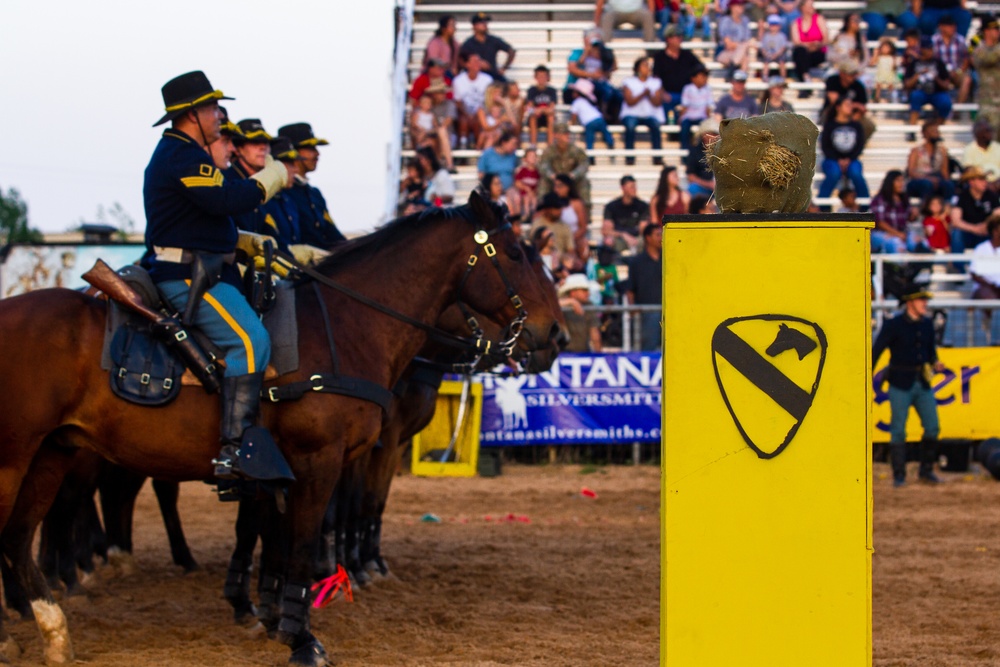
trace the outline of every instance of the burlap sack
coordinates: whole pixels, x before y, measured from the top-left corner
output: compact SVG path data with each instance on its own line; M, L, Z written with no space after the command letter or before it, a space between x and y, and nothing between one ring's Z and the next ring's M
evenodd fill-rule
M720 126L720 139L709 147L706 160L716 179L715 199L721 213L736 213L805 212L810 204L817 151L818 129L812 120L794 113L776 112L745 119L725 119Z

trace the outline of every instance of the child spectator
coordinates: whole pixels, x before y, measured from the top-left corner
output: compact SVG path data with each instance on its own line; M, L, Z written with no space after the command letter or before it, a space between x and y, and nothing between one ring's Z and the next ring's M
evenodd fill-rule
M951 228L949 220L950 212L949 205L941 195L931 195L923 206L922 212L924 216L923 225L927 244L934 252L946 252L950 251Z
M406 215L405 211L413 206L427 205L424 199L424 193L427 186L421 166L417 159L409 160L406 166L406 176L400 184L400 195L399 202L401 215Z
M593 149L596 134L600 132L607 147L614 148L614 141L601 112L596 105L597 101L594 92L594 84L588 79L578 79L570 88L573 98L570 108L571 113L578 123L584 126L584 132L585 144L588 150Z
M556 90L549 85L550 77L550 70L544 65L538 65L534 71L535 84L529 88L526 95L525 112L528 120L529 132L529 142L533 145L537 144L537 136L540 123L546 128L546 139L551 144L555 114L555 106L558 98Z
M484 108L480 110L480 121L482 130L477 141L477 149L483 150L492 146L496 143L504 129L504 111L503 106L499 99L495 99Z
M903 34L905 45L901 61L902 68L908 68L910 63L920 59L920 48L921 34L918 28L912 28L906 30Z
M839 193L839 198L841 202L841 206L835 213L860 213L860 207L857 202L857 195L856 191L850 188L843 188Z
M874 96L877 102L892 101L894 91L898 88L899 80L897 70L896 48L892 38L883 38L879 43L877 50L872 59L871 65L875 67L875 77Z
M433 110L433 101L430 93L424 92L419 99L418 103L411 113L410 126L411 143L414 148L419 148L433 143L432 136L436 133L437 125Z
M682 91L680 104L677 108L680 114L681 128L679 141L682 149L690 149L691 127L708 118L712 113L714 102L712 90L708 85L708 71L703 67L699 67L693 74L690 83L685 86Z
M533 214L537 206L537 192L540 179L540 173L537 167L538 157L536 149L532 146L525 149L521 164L515 172L514 179L514 185L520 200L520 208L522 212L522 217L529 219Z
M729 74L738 69L746 70L749 62L749 54L750 48L753 44L749 18L745 14L745 0L731 0L729 4L729 15L722 17L718 23L718 33L719 45L723 48L716 54L716 60L727 68Z
M783 20L776 14L770 14L766 22L767 28L760 40L759 54L763 67L761 73L762 80L768 78L771 64L778 64L779 73L782 78L787 78L787 59L790 52L791 44L783 30Z
M523 125L524 109L524 101L521 97L519 87L517 83L513 81L509 81L504 85L503 94L500 100L503 107L503 123L510 126L504 129L514 130L519 134L520 130Z

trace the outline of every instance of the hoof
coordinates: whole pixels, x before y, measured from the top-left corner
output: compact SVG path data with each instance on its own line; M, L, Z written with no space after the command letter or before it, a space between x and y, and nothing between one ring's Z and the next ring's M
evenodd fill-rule
M249 639L264 639L268 638L268 633L264 625L258 620L254 620L254 624L246 628L246 633Z
M128 577L134 575L137 569L134 557L131 553L124 551L117 547L111 547L108 551L108 563L112 568L116 575L123 577Z
M364 588L373 583L373 579L365 569L359 569L352 573L350 576L352 582L352 586Z
M86 592L93 593L102 589L103 585L101 579L96 570L89 572L82 572L79 579L79 583Z
M0 643L0 663L12 663L17 661L20 657L22 652L19 646L13 637L8 636L7 638Z
M311 667L325 667L332 664L324 647L319 641L314 638L293 651L288 664L293 665Z
M72 663L74 659L74 654L65 616L58 605L44 600L34 600L31 604L44 645L43 653L46 665L64 665Z
M364 565L364 569L373 579L390 577L390 571L387 564L382 557L370 560Z
M242 605L234 611L234 622L238 625L245 628L250 628L259 623L256 609L250 602L245 605Z

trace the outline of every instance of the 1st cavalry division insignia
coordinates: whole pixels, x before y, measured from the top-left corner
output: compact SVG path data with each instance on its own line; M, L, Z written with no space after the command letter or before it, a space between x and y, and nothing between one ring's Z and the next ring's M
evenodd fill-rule
M768 459L777 456L791 442L811 406L819 384L827 349L826 336L818 325L800 318L786 315L757 315L727 319L716 328L712 340L713 364L718 385L726 405L741 435L760 458Z

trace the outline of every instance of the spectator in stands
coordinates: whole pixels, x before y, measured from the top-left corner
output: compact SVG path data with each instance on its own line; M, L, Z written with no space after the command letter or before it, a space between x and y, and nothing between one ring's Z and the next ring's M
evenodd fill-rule
M695 215L703 215L718 214L718 209L714 201L711 197L703 195L697 195L691 197L688 208L688 214Z
M433 146L437 134L436 119L433 112L433 100L431 95L425 92L411 112L409 129L411 144L415 149L427 145Z
M434 146L435 151L441 161L449 171L454 171L454 163L452 153L452 146L458 114L455 102L449 98L451 90L443 80L431 85L425 92L431 96L432 104L431 109L437 130L436 139Z
M748 71L750 50L754 44L750 21L745 12L745 0L730 0L728 14L722 17L718 23L718 40L720 49L715 56L716 61L726 67L727 79L731 79L733 72L739 69Z
M968 97L971 87L971 77L969 73L970 62L969 57L970 53L968 45L964 36L958 34L955 19L950 15L944 15L939 22L937 31L931 38L936 57L944 63L947 69L954 88L959 91L957 99L958 103L964 103Z
M679 141L681 149L689 149L691 142L691 127L700 123L711 115L714 108L714 95L708 83L708 72L703 66L694 71L691 81L682 91L680 104L674 110L679 114L680 126L680 136Z
M844 176L848 178L859 196L868 197L869 192L859 158L864 146L864 132L860 123L853 118L854 102L846 96L839 99L825 120L820 138L820 143L824 156L822 167L825 178L819 189L819 198L830 197Z
M509 81L504 85L503 94L500 100L503 107L503 124L509 125L509 129L516 131L518 136L523 125L525 102L520 93L519 87L516 81Z
M573 144L568 123L560 122L554 125L554 140L542 154L539 163L539 171L541 175L541 180L539 186L539 196L551 191L557 174L563 173L572 177L575 186L585 203L590 201L590 186L587 176L589 161L585 152L578 146Z
M908 159L907 170L908 183L907 195L923 200L933 194L939 194L949 199L954 195L954 186L949 177L949 154L941 139L939 124L936 120L925 121L922 127L923 142L911 149Z
M709 169L705 161L707 146L719 139L719 124L712 117L702 122L699 127L699 132L692 144L685 162L689 193L693 197L699 195L711 197L714 191L715 183L714 173Z
M933 44L929 36L923 36L920 43L920 57L906 67L903 80L904 88L909 91L910 111L909 124L916 124L921 110L924 104L930 103L938 117L943 121L951 115L952 103L949 91L954 87L949 76L946 66L935 54Z
M600 31L593 29L584 32L584 48L571 51L567 64L569 76L564 94L564 101L569 105L573 83L584 78L592 83L599 101L604 104L616 103L621 100L621 93L610 83L610 79L617 66L614 54L603 42Z
M452 79L446 75L444 61L433 58L427 61L427 69L415 79L411 87L409 94L409 101L415 104L419 101L424 92L433 84L439 82L444 82L446 86L452 84Z
M680 36L689 41L694 39L696 29L701 29L701 39L706 42L712 41L711 27L714 3L710 0L679 0L678 15L675 24ZM666 28L663 32L666 37Z
M843 19L843 26L841 32L833 39L827 54L827 60L833 67L845 62L855 62L861 68L867 63L869 59L861 28L861 20L859 14L851 12L845 15Z
M834 212L839 213L860 213L860 207L857 201L857 194L855 190L848 188L844 188L839 191L838 196L841 202L841 206Z
M588 235L590 219L587 205L579 195L572 178L566 174L558 174L553 185L553 192L566 202L560 214L560 218L571 231L574 243L573 253L579 261L579 266L583 265L589 256L589 250Z
M452 206L456 192L456 186L448 170L440 164L433 150L428 147L417 149L416 154L424 174L428 175L429 183L424 195L425 200L436 206Z
M427 185L420 161L415 158L406 163L406 174L400 185L398 205L398 215L406 215L415 212L414 207L424 207L427 203L424 197Z
M961 179L964 188L959 193L956 204L951 210L952 252L961 253L968 249L974 248L987 239L986 223L990 220L1000 218L1000 200L996 192L988 188L986 174L982 169L976 166L966 167Z
M787 77L787 60L791 52L791 44L783 29L784 22L778 14L772 14L767 17L766 24L766 31L761 35L759 51L760 60L763 65L761 73L761 79L768 79L772 64L778 64L779 73L782 78Z
M533 227L531 238L531 243L539 254L544 264L553 272L560 266L561 262L555 241L555 231L547 225L540 223ZM559 204L543 199L538 212L535 217L536 221L545 217L544 210L554 211L558 221L558 211L562 208Z
M937 438L940 430L935 397L931 381L932 371L941 372L944 368L937 355L934 326L926 316L929 292L910 286L900 298L905 311L884 323L874 342L871 361L874 368L885 349L891 350L888 371L888 392L891 409L890 431L891 435L890 454L894 486L898 488L905 485L906 467L906 422L912 405L920 417L924 438L920 444L920 455L919 479L935 485L940 481L933 471L934 462L937 457Z
M476 143L476 149L483 150L494 145L506 128L504 121L504 109L502 101L503 84L494 83L487 88L482 107L477 112L477 122L481 130Z
M569 352L601 352L602 343L598 317L596 311L585 311L584 307L592 305L591 290L595 290L599 287L590 281L584 273L571 273L559 287L559 302L564 312L570 341L565 350Z
M938 252L949 252L951 244L951 231L948 200L940 195L932 195L926 201L922 210L924 232L928 247L932 250Z
M493 17L481 11L473 15L471 19L473 34L462 45L460 51L460 60L467 63L469 56L475 54L482 60L482 70L499 82L506 82L505 73L514 60L516 52L510 44L488 32L488 23ZM506 53L506 59L503 65L498 65L497 57L500 52Z
M760 115L760 108L755 100L747 94L747 83L748 75L745 70L737 70L732 77L731 91L719 99L715 109L715 117L719 120L730 118L745 118Z
M623 240L629 249L634 249L638 243L642 230L650 221L650 205L638 198L635 178L629 173L620 178L621 196L608 202L604 209L602 232L605 238L610 237Z
M575 255L575 246L572 229L561 219L562 213L568 202L553 192L549 192L540 200L539 207L532 224L536 247L545 247L537 245L543 241L539 230L544 229L551 231L552 235L550 253L553 257L553 265L549 267L554 270L556 266L561 265L563 256L569 255L571 257Z
M662 82L651 75L651 59L643 55L635 61L633 68L634 75L624 80L622 87L624 98L620 116L625 128L624 139L626 149L635 149L636 128L642 124L649 129L651 146L655 150L660 150L662 146L660 126L665 123L665 115L662 108L663 98ZM662 156L653 157L653 164L662 164ZM625 164L634 165L634 157L628 156Z
M973 252L974 258L970 265L970 276L975 283L975 287L971 295L972 299L1000 299L1000 218L994 216L986 224L988 238L975 246ZM992 310L988 309L983 311L983 326L987 331L991 331L991 320Z
M906 231L908 222L915 217L909 206L906 196L906 184L904 174L898 170L890 170L886 175L878 192L871 202L871 209L875 222L875 227L871 233L871 252L892 254L906 252Z
M828 113L832 113L832 104L842 97L848 97L853 103L852 118L860 123L864 131L864 140L866 144L876 129L874 123L867 112L868 94L864 85L859 79L860 67L851 60L840 64L837 72L826 79L825 84L825 98L820 114L820 123L825 122Z
M624 23L628 23L642 30L644 42L652 42L654 38L656 10L654 0L596 0L594 16L594 24L601 27L601 31L604 43L610 42L613 37L613 30Z
M920 58L920 47L921 35L919 29L914 28L907 30L903 33L904 47L903 53L901 59L901 63L904 69Z
M479 190L490 201L494 203L507 206L507 202L504 196L504 190L502 180L497 173L488 172L480 176Z
M768 87L763 92L761 97L760 106L762 113L781 112L794 112L794 106L784 98L784 94L787 87L787 82L782 76L773 76L768 81Z
M487 88L494 82L493 78L481 69L482 62L479 56L471 53L466 59L466 70L455 77L452 84L454 98L458 112L458 148L463 149L468 147L471 137L471 145L475 146L482 128L477 117L478 112L484 105Z
M487 174L496 174L501 182L502 192L507 194L507 202L513 215L520 215L520 202L514 187L514 173L517 167L517 160L516 151L518 143L517 135L509 131L504 131L495 145L484 150L481 154L477 163L477 167L480 180L484 179Z
M895 44L893 38L882 38L872 58L871 66L875 67L875 80L874 95L877 102L891 101L899 85L898 68Z
M826 60L826 49L830 41L829 32L825 18L816 11L813 0L802 0L800 7L801 15L791 23L792 58L795 65L795 73L799 81L806 82L810 80L810 70L823 64ZM799 97L808 97L809 91L802 90Z
M592 82L587 79L579 79L571 86L572 100L570 107L571 117L584 128L585 147L589 150L594 148L596 134L601 134L607 148L614 148L614 141L603 115L597 106L597 100Z
M533 146L529 146L524 152L521 164L515 172L514 183L520 203L521 214L522 218L531 217L537 206L537 194L540 177L538 169L538 158L537 151Z
M662 226L658 224L649 224L643 230L643 251L627 260L628 272L626 291L630 303L637 305L653 305L662 306ZM640 312L640 350L651 351L659 350L662 346L660 325L661 312Z
M973 15L965 7L965 0L911 0L912 13L918 18L919 28L924 36L930 36L934 34L940 22L945 16L949 16L955 21L958 31L963 37L967 35Z
M534 71L535 85L529 87L526 95L525 114L527 118L529 131L529 142L533 145L537 144L538 129L540 125L546 129L546 139L551 144L556 112L557 94L555 89L549 85L550 79L550 70L544 65L538 65Z
M984 118L990 122L994 129L1000 127L1000 22L995 18L990 18L984 22L982 30L982 41L974 50L971 57L972 63L975 68L978 79L977 100L979 104L979 113L978 118Z
M683 88L691 82L694 72L698 69L705 69L704 64L689 50L681 48L682 41L680 30L675 26L669 26L665 32L665 50L656 52L653 56L653 76L661 80L664 92L664 114L670 114L681 101Z
M656 189L650 201L650 220L659 224L665 215L678 215L687 213L690 200L690 196L680 188L679 175L676 166L666 166L661 170Z
M992 188L996 189L1000 175L1000 143L994 140L994 129L989 120L979 117L973 125L973 132L974 140L965 147L962 159L962 165L966 167L973 166L978 166L986 173L988 181Z
M916 28L918 21L916 16L909 10L907 0L866 0L866 7L862 14L862 19L867 25L867 37L871 40L877 40L881 39L890 23L898 27L903 31Z
M425 48L423 67L425 72L428 68L430 60L434 59L445 64L447 76L451 79L459 72L459 45L455 38L456 28L456 20L454 16L446 14L439 17L439 26Z

